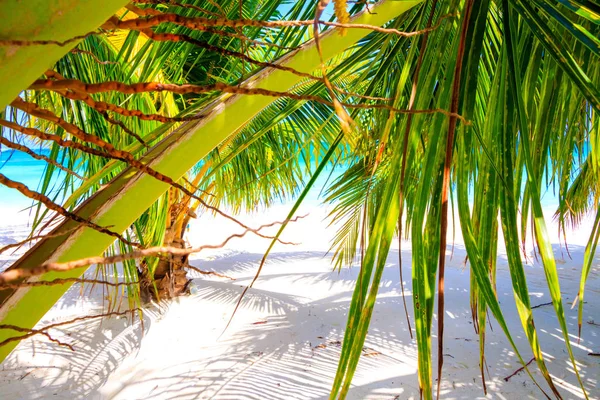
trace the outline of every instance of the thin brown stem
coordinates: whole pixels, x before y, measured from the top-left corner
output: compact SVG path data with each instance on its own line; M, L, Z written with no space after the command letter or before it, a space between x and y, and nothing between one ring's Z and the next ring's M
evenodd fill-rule
M139 244L129 241L119 234L99 225L98 225L91 221L69 211L55 203L46 196L40 193L31 190L25 185L19 182L13 181L8 178L4 175L0 173L0 183L10 188L15 189L25 196L41 203L49 209L63 216L99 232L112 236L133 247L139 247Z
M124 29L136 30L150 28L165 22L169 22L197 30L208 31L207 27L229 27L234 28L246 26L265 28L278 28L312 26L316 22L312 20L298 21L268 21L246 20L231 20L224 18L217 18L213 19L198 17L186 17L176 14L163 14L148 18L144 18L119 21L116 16L103 25L105 30ZM316 21L321 25L345 29L363 29L385 34L395 35L401 37L411 37L435 30L441 23L442 19L455 17L457 14L449 14L440 18L440 24L429 29L410 32L405 32L390 28L386 28L365 24L342 23L323 21ZM90 32L83 35L77 36L64 41L50 40L36 40L8 39L0 40L0 46L22 46L55 45L63 47L91 36L103 34L100 32Z
M221 17L226 15L222 8L221 9L222 14L214 13L204 8L195 5L182 3L170 0L134 0L131 2L136 4L157 5L165 5L178 7L195 10L213 17Z
M8 324L4 324L0 325L0 329L11 330L22 333L26 333L26 335L15 337L10 338L10 340L6 340L0 343L0 347L1 346L12 341L21 340L28 337L39 334L44 336L52 342L56 343L61 346L68 347L71 351L75 351L72 345L63 342L53 337L47 332L43 330L39 330L24 328L17 326Z
M223 274L218 273L214 271L206 271L190 265L186 265L183 267L190 269L203 275L210 275L215 276L226 279L232 280L236 280L237 279Z
M30 90L62 90L69 89L90 94L114 91L129 94L166 91L181 94L187 94L194 93L199 94L220 91L226 93L245 95L257 95L280 98L288 98L301 101L311 101L334 107L334 103L321 97L313 95L302 95L288 92L274 91L258 88L250 88L231 85L223 83L216 83L209 85L197 85L185 84L181 85L152 82L129 84L113 81L101 83L90 84L71 79L59 80L41 79L36 81L30 86ZM459 114L442 109L409 110L396 108L387 104L358 104L340 103L343 107L358 109L385 109L401 114L433 114L440 113L457 119L468 125L472 123Z
M0 283L0 288L6 288L17 289L23 287L30 287L49 286L70 284L74 283L100 285L115 287L138 285L140 281L126 282L112 282L104 280L81 278L59 278L49 281L44 280L36 281L25 281L14 283L7 283L9 282Z
M422 34L435 29L439 26L443 19L455 17L457 14L449 14L441 18L440 23L433 27L427 29L411 32L405 32L391 28L383 28L378 26L363 24L332 22L317 20L305 20L285 21L281 20L275 21L265 21L242 19L238 20L223 18L188 17L173 13L163 13L159 15L150 16L146 18L137 18L125 20L119 20L116 16L111 18L102 27L107 30L121 29L136 30L145 29L157 26L163 23L170 23L196 30L203 30L207 27L222 27L237 28L241 27L274 28L301 27L320 25L345 29L363 29L386 34L390 34L402 37L410 37ZM329 0L322 0L326 6ZM318 15L322 15L322 10Z
M69 229L62 232L57 233L53 234L47 234L41 235L31 236L19 242L6 245L0 248L0 254L1 254L8 250L12 248L18 248L29 242L37 240L55 237L59 237L68 234L80 228L75 226L75 228ZM48 225L47 223L46 225L38 231L43 231Z
M399 194L399 207L398 228L399 232L398 237L399 252L398 256L399 260L399 270L401 289L404 309L411 339L413 338L404 289L402 265L402 255L401 251L402 243L402 235L404 203L405 179L407 159L409 137L412 125L413 118L413 114L408 114L403 140L403 145L401 167L401 172ZM416 97L421 68L429 36L428 30L424 35L420 46L418 59L413 77L413 81L408 109L413 111ZM437 0L435 0L432 4L426 27L427 28L431 27L437 4Z
M438 366L437 397L439 400L441 386L443 362L444 307L445 298L444 294L445 274L445 266L448 217L448 203L450 180L450 173L455 134L458 119L455 117L450 117L446 146L442 185L441 204L440 227L439 267L438 280ZM474 0L468 0L465 6L456 60L456 67L454 73L450 111L454 113L458 113L462 68L462 61L466 46L466 38L472 9Z
M112 145L100 140L101 144L107 143L105 147L106 152L97 150L73 141L64 140L56 135L44 133L34 128L26 128L12 122L0 119L0 124L14 130L46 140L50 140L64 147L71 147L97 156L110 158L122 161L148 175L181 191L185 194L196 200L205 207L210 210L235 223L241 227L249 230L261 237L269 239L273 239L273 237L261 234L258 230L251 228L240 221L217 208L207 203L201 198L183 186L177 183L170 178L156 171L140 161L136 159L129 153L125 151L115 149ZM283 244L294 244L294 243L277 240ZM193 187L192 190L197 192L197 188ZM135 247L140 247L136 243Z
M13 142L6 138L0 135L0 144L1 144L12 149L20 151L27 154L31 157L38 160L43 161L59 169L64 172L77 178L83 181L86 179L70 169L65 167L56 161L48 157L41 154L35 152L26 146Z
M40 334L48 337L47 330L54 329L78 322L88 320L115 316L122 316L128 314L132 314L137 311L141 311L140 307L133 309L121 312L109 312L101 314L79 317L63 322L48 325L40 329L32 329L24 328L12 325L0 325L0 329L13 330L20 332L28 332L24 335L23 335L6 339L0 343L0 347L15 341L20 341L29 337ZM65 344L61 344L70 347L72 351L73 348Z
M81 100L82 100L100 114L105 120L111 124L118 126L125 132L134 138L143 145L147 148L149 147L145 141L138 134L134 132L130 129L121 121L115 119L111 117L108 113L106 109L101 110L93 107L86 100L90 99L91 103L95 103L88 94L80 94ZM45 74L48 78L59 79L65 79L62 75L55 71L51 70L47 70ZM66 98L65 93L69 91L56 92Z
M98 58L95 54L90 51L83 50L75 48L71 50L71 53L76 54L85 54L91 57L94 61L100 65L118 65L118 62L114 61L103 61Z
M64 263L54 262L48 262L38 266L29 268L17 268L0 273L0 284L2 284L20 279L43 274L50 271L65 271L88 266L95 264L101 265L106 264L112 264L129 260L162 255L166 254L180 256L184 256L200 252L209 249L218 249L223 247L231 240L235 238L241 238L250 233L261 235L259 231L263 229L285 223L283 222L275 222L263 225L255 229L251 228L246 228L245 232L231 235L219 244L211 245L205 245L197 247L185 249L179 247L165 246L159 246L142 249L128 253L105 257L101 256L90 257ZM305 216L299 216L289 222L294 222Z
M504 378L503 377L504 381L508 382L510 378L511 378L516 375L522 371L534 361L535 361L535 357L533 357L523 366L514 371L513 373L508 376Z
M287 66L269 62L260 61L252 58L243 53L231 50L229 50L195 39L190 36L182 34L164 33L156 33L150 29L141 29L140 31L149 38L154 41L169 42L183 42L192 44L203 49L223 55L237 58L260 67L267 67L288 72L301 77L319 81L322 80L309 73L302 72Z

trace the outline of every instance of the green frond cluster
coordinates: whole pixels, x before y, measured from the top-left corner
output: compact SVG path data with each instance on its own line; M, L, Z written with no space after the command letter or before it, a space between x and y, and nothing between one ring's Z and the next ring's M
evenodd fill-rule
M544 195L556 197L557 207L552 210L562 230L594 215L593 229L585 254L578 297L580 330L586 283L600 236L600 6L589 0L425 0L386 22L384 31L373 30L326 61L327 76L355 124L352 132L344 134L319 70L312 71L315 79L301 78L288 92L296 96L312 96L323 101L298 100L283 96L273 100L234 131L205 133L220 138L184 176L208 204L237 212L292 199L290 219L329 167L340 167L327 186L322 200L330 205L329 224L337 230L331 248L335 268L360 264L331 398L346 397L362 351L390 246L400 232L411 239L414 322L418 352L418 378L424 399L432 399L432 339L440 260L445 254L442 237L449 208L464 239L471 273L470 294L473 317L480 340L480 360L484 388L485 335L487 319L494 318L523 362L495 293L496 263L500 242L505 243L513 290L521 325L542 377L535 383L550 396L561 397L548 371L534 322L522 253L527 236L533 235L573 370L578 371L570 343L558 276L542 202ZM92 83L114 81L129 83L150 82L202 85L221 83L240 85L262 70L251 62L180 41L152 42L139 31L119 31L85 38L52 67L65 78ZM114 116L148 143L146 147L89 106L49 91L23 89L21 96L140 159L161 158L156 152L192 123L166 123ZM264 62L275 63L311 38L312 26L299 24L275 28L253 27L197 29L165 23L154 28L155 32L181 35ZM126 163L35 140L50 150L50 157L86 178L84 183L48 165L38 190L72 211L129 171ZM315 1L226 1L189 0L186 8L169 1L143 8L190 17L267 21L307 21L314 17ZM126 95L115 91L93 94L94 99L152 114L189 117L212 110L217 102L227 111L230 98L216 93L178 95L166 91ZM130 225L125 233L145 246L162 245L175 200L166 187L164 193ZM138 304L139 261L101 270L107 280L118 280L121 270L130 284L127 294L133 308ZM28 117L8 105L2 118L70 138L70 134L43 119ZM332 19L342 22L366 9L366 2L335 1ZM41 228L48 212L38 206L33 230ZM114 243L106 254L131 251L121 243ZM119 18L133 18L131 8L117 11ZM153 271L157 258L143 260ZM1 134L14 139L18 135L6 129ZM447 194L451 205L442 203Z

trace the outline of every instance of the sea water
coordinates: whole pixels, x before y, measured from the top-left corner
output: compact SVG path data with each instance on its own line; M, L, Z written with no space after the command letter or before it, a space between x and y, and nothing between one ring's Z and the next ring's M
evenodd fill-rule
M22 152L3 149L0 152L0 173L4 175L9 179L19 182L25 185L33 191L37 190L44 175L47 164L43 161L37 160ZM28 209L34 202L22 194L17 190L0 185L0 226L7 225L13 222L17 219L27 218ZM40 154L48 153L42 150Z
M5 148L0 151L0 173L14 181L18 181L34 191L40 191L41 182L45 175L47 166L46 162L32 158L27 154L17 151L13 151ZM0 226L12 225L17 221L21 223L30 217L30 208L35 203L16 190L0 184ZM338 165L334 170L329 165L321 174L303 203L315 206L321 203L325 193L324 186L330 184L343 174L345 167ZM542 200L544 208L555 207L559 203L553 189L549 188L542 192ZM55 171L49 185L56 187L59 180L64 177L64 172ZM288 198L281 202L275 201L275 204L288 204L291 208L296 199ZM48 155L50 150L38 150L40 154ZM315 167L311 166L310 171L314 172ZM308 183L309 178L305 178L304 182Z

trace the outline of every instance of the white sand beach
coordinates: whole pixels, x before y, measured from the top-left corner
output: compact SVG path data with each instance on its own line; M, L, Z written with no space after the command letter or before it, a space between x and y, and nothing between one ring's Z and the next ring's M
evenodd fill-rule
M82 399L326 399L336 371L348 308L358 267L333 272L327 250L332 229L324 229L325 208L312 206L309 217L290 225L283 238L303 243L296 246L276 246L256 284L247 294L230 327L222 334L242 290L252 280L269 241L252 236L230 242L226 248L194 255L192 265L229 276L236 280L196 275L194 294L146 309L143 324L125 317L82 321L51 332L54 337L74 346L74 352L38 336L23 341L3 363L0 370L0 391L3 399L41 398ZM496 398L501 399L535 399L544 397L524 371L504 380L521 366L497 323L492 319L486 342L488 396L484 396L478 363L479 343L472 325L468 291L470 270L464 264L466 253L457 234L446 274L445 350L442 395L444 399ZM416 344L410 337L400 296L397 246L390 252L362 357L349 394L350 399L418 399ZM582 339L577 341L577 309L569 308L578 291L581 266L589 225L585 223L578 230L568 233L570 258L556 236L555 248L572 344L583 381L592 399L600 396L600 358L587 354L600 351L600 258L596 256L587 287ZM583 398L567 354L560 329L549 298L542 266L532 257L528 260L527 275L536 325L549 369L565 400ZM81 296L80 287L73 287L41 322L39 326L101 312L103 301L101 290ZM501 254L498 261L498 295L512 334L525 360L532 357L517 315L506 258ZM187 240L194 245L216 243L236 231L236 227L211 216L203 216L191 224ZM285 218L289 206L281 205L260 214L243 216L242 220L255 226ZM407 301L411 317L410 242L403 242L402 253ZM547 388L534 362L529 366L538 383Z

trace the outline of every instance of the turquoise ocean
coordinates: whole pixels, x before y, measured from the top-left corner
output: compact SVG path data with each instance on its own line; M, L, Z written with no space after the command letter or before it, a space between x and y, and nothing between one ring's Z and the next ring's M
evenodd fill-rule
M47 164L43 161L37 160L22 152L3 149L0 153L0 173L12 180L22 183L29 187L31 190L38 191L42 180L44 176ZM32 205L32 201L14 189L9 188L0 184L0 226L5 225L3 221L9 217L4 213L9 212L13 213L17 210L23 210L22 213L26 212L26 209ZM313 189L305 201L311 205L317 205L321 202L319 195L323 186L329 178L329 182L339 175L343 172L343 168L337 167L332 175L330 167L326 169L316 183ZM543 192L543 205L546 209L558 205L558 200L552 189L549 188ZM57 181L64 175L55 173L52 184L56 185ZM292 206L294 200L288 200L290 207ZM41 155L47 152L47 150L41 150Z
M43 176L47 164L43 161L37 160L24 153L17 151L13 151L4 149L0 154L0 173L10 179L24 184L33 190L37 189ZM16 190L0 184L0 205L3 209L7 207L14 208L24 208L31 205L31 201Z

